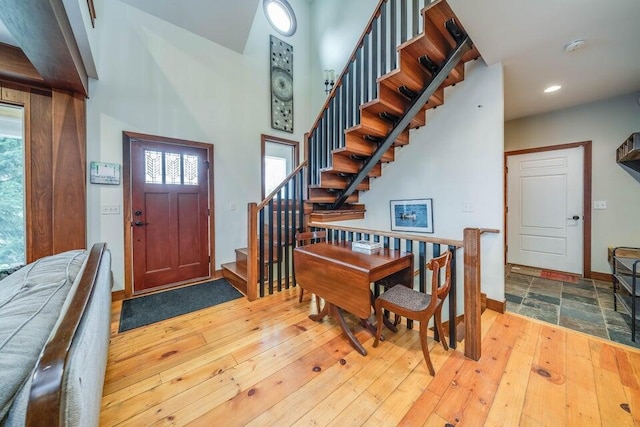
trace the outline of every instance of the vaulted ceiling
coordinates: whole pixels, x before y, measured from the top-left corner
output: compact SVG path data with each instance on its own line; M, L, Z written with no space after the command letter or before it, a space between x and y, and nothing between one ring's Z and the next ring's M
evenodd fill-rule
M121 0L128 4L175 25L186 29L198 35L226 47L239 53L243 53L260 0L243 0L239 1L217 0Z
M520 0L487 0L480 2L464 0L449 0L450 5L462 22L488 64L502 63L504 67L505 113L506 120L532 115L629 93L640 90L640 48L636 45L640 39L640 0L617 0L613 2L598 0L546 0L542 1ZM260 0L231 1L227 0L121 0L128 4L240 53L243 52L256 12L260 10ZM582 48L572 52L564 52L564 45L579 38L585 41ZM14 44L5 28L0 23L0 42ZM544 94L543 89L553 84L562 85L562 90L551 94Z

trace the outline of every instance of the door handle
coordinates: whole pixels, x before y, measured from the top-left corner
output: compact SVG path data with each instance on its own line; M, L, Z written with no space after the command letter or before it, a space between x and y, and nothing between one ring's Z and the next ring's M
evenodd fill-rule
M133 223L133 225L140 227L141 226L145 226L149 224L147 222L143 222L139 220Z
M580 219L580 216L579 215L575 215L572 217L566 219L569 220L576 220L576 221Z

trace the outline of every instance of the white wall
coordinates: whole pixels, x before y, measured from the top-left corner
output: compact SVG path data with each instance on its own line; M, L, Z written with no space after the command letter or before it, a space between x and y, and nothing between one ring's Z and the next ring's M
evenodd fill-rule
M311 60L311 110L314 120L327 97L324 91L324 83L323 71L327 69L335 70L337 78L344 68L375 8L379 0L312 0L311 5L311 42L310 46Z
M279 37L294 47L294 135L270 129L269 34L274 33L265 18L260 3L244 54L239 54L127 5L118 0L101 2L96 51L100 81L92 80L87 108L87 160L122 163L122 130L214 143L215 230L215 268L219 270L220 264L235 260L234 249L246 246L246 206L248 202L258 202L260 197L260 133L301 141L310 126L309 91L309 31L309 3L305 0L290 0L298 19L298 32L292 37ZM100 215L100 205L123 205L122 186L109 187L88 184L88 242L106 241L113 254L114 290L122 289L124 281L123 232L122 215ZM233 204L238 210L229 210Z
M640 93L636 93L553 112L505 122L505 147L506 151L584 141L592 141L593 151L592 178L592 200L607 200L607 210L592 210L592 249L591 258L592 272L611 273L607 260L607 246L640 246L640 174L634 173L635 177L615 162L615 151L631 133L640 131L640 106L637 101Z
M500 234L484 234L481 241L482 269L481 273L482 291L487 293L488 298L500 301L504 300L503 190L503 125L504 117L503 94L503 72L500 64L487 67L481 59L467 64L464 82L445 90L445 105L427 113L427 125L411 133L409 146L396 149L395 161L384 167L382 177L371 181L370 192L361 193L360 202L366 205L366 219L357 221L347 221L349 225L381 230L390 230L390 200L403 199L433 198L434 234L429 236L462 240L464 227L494 228L500 230ZM476 211L470 213L462 211L464 202L474 202ZM458 262L458 277L463 277L462 262ZM462 308L462 291L460 291L458 305Z

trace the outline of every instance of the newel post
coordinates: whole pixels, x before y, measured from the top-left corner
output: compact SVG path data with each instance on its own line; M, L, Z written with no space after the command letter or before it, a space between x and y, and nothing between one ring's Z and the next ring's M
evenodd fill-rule
M464 256L464 311L465 333L465 356L473 360L479 360L481 356L481 297L480 280L481 274L480 251L480 238L481 230L477 228L465 228L463 236Z
M257 267L258 269L258 232L257 225L258 209L256 203L248 203L247 222L247 228L248 232L247 241L248 246L247 263L247 298L249 301L253 301L257 299L258 274Z

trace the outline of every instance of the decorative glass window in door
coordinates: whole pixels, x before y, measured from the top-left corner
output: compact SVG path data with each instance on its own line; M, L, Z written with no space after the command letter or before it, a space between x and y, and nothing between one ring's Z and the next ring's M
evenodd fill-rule
M191 185L199 185L198 178L198 169L199 157L195 155L165 152L150 150L145 150L145 183L150 184Z

